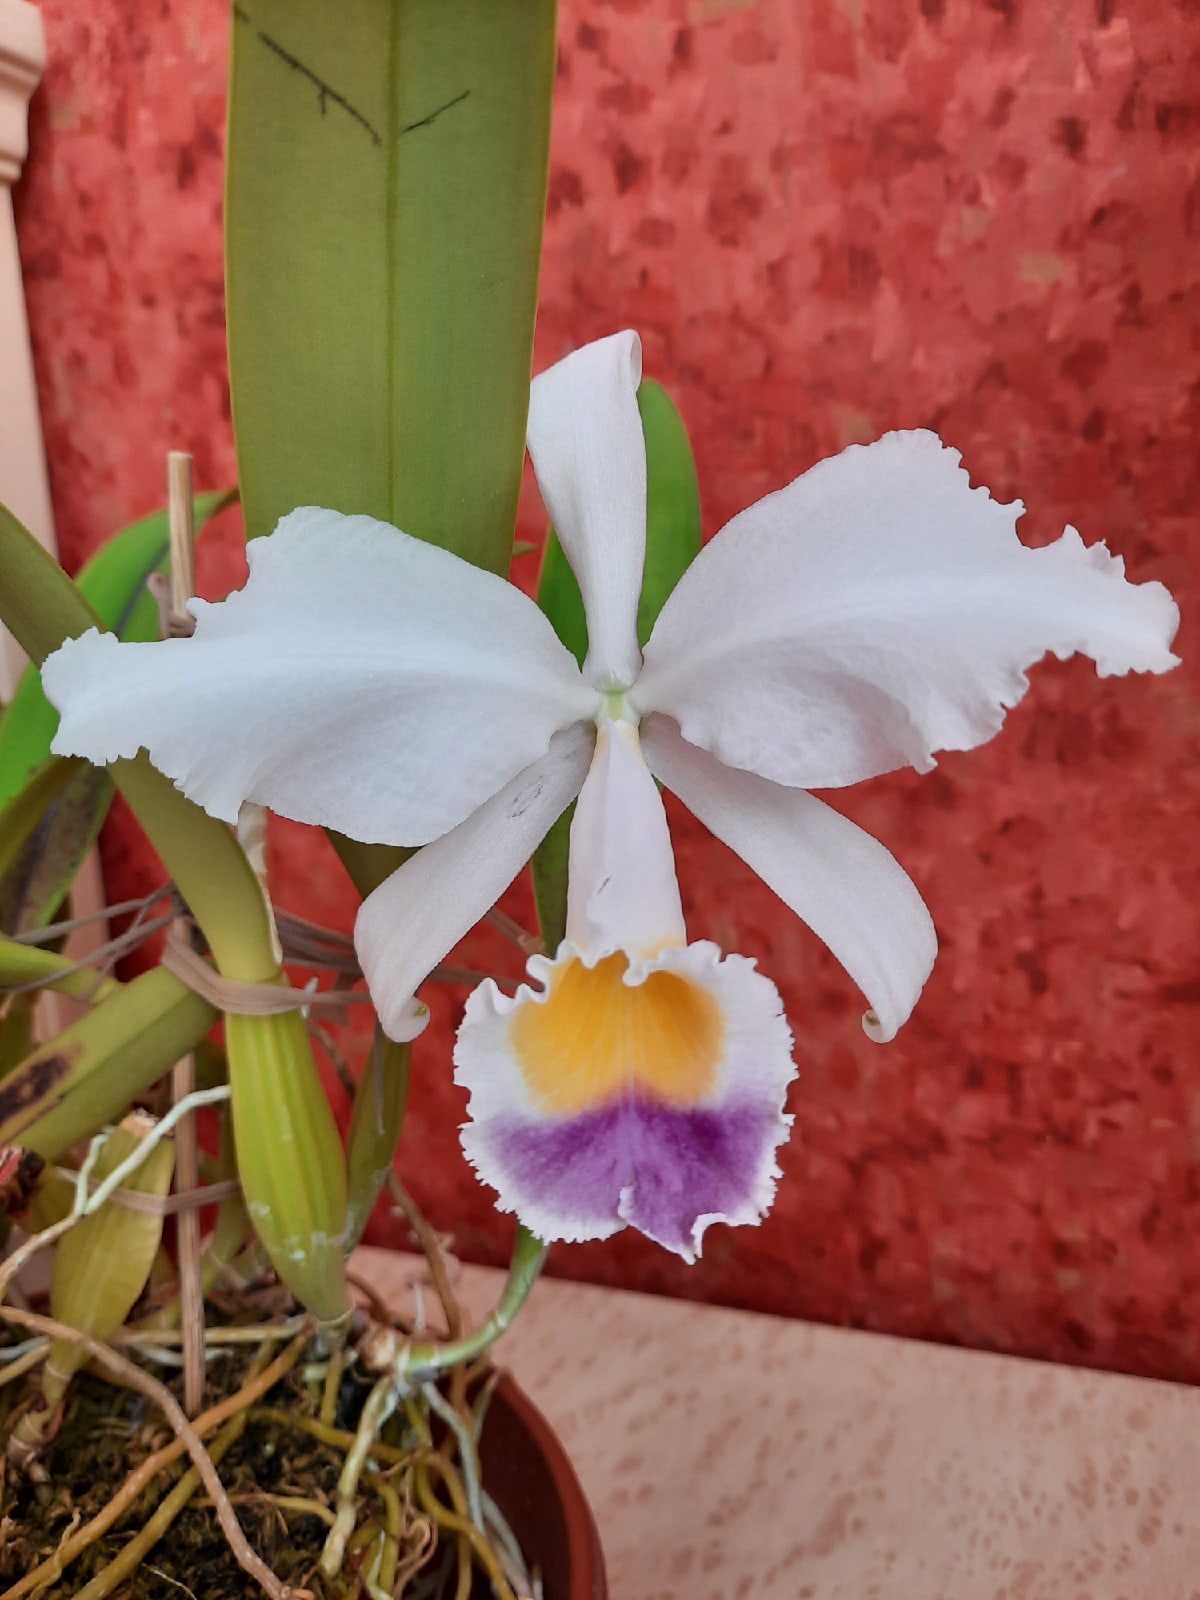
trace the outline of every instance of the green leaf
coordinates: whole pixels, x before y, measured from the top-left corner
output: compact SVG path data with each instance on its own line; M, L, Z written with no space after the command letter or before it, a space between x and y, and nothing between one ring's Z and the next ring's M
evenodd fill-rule
M645 646L663 605L702 545L700 499L692 450L684 423L667 391L649 378L639 386L638 401L647 451L647 528L646 561L636 623L640 645ZM588 647L586 620L581 591L553 529L548 531L538 589L538 602L563 642L582 666ZM540 928L546 948L552 953L561 941L565 927L570 812L559 820L534 855L532 866Z
M227 193L227 298L234 421L248 535L265 534L296 505L314 504L380 517L500 574L508 570L523 457L555 63L555 0L390 0L238 0L234 12Z
M53 1318L106 1341L124 1321L147 1283L161 1239L164 1217L151 1210L142 1213L110 1202L80 1221L60 1240L55 1248L50 1307ZM114 1129L100 1152L91 1178L96 1188L139 1149L154 1124L144 1113L135 1113ZM174 1141L168 1136L150 1150L142 1164L124 1179L122 1189L161 1200L169 1190L175 1159ZM53 1342L46 1385L48 1395L58 1397L70 1375L87 1361L87 1350L64 1337Z
M587 623L581 591L554 529L550 527L547 531L537 590L538 604L552 624L560 640L571 651L582 668L588 649Z
M88 769L88 764L79 757L50 762L0 810L0 886L15 873L31 842L43 825L46 816L58 802L74 777ZM3 900L3 890L0 889L0 904Z
M17 987L37 982L39 986L96 1004L118 992L121 986L116 980L103 977L92 967L76 968L76 963L69 957L43 947L20 943L0 935L0 990L10 986Z
M552 954L565 938L570 829L575 809L573 804L558 818L535 852L532 862L533 883L539 930L545 949Z
M352 1249L359 1242L390 1171L405 1116L411 1064L411 1047L388 1039L376 1023L372 1047L368 1055L357 1088L346 1144L348 1184L346 1249Z
M0 1081L0 1144L19 1143L53 1162L72 1146L123 1115L131 1104L203 1037L218 1013L170 973L160 968L135 978L31 1055Z
M38 665L67 639L78 636L94 626L101 626L101 620L59 565L7 508L0 504L0 618L27 655Z
M96 840L114 790L110 775L77 758L50 760L0 811L0 930L15 935L47 925L66 898L80 866Z
M34 991L13 995L0 1011L0 1078L6 1076L34 1048L33 1017L37 996Z
M167 512L163 510L137 521L109 540L78 573L76 584L102 624L125 640L152 641L158 634L158 610L146 586L149 576L168 569L169 545ZM44 695L36 666L31 666L24 672L10 703L0 717L0 804L4 803L47 758L59 717ZM236 489L198 495L193 505L197 535L210 519L237 499Z
M664 603L701 546L701 507L694 460L685 425L667 391L652 378L641 383L637 397L647 452L647 525L645 565L636 627L639 643L645 645ZM587 627L581 591L553 529L547 533L538 587L538 602L562 641L582 665L587 653Z
M347 1183L341 1138L315 1064L305 1024L298 1010L275 1016L226 1015L225 1024L233 1130L244 1197L257 1234L279 1276L306 1307L323 1320L334 1320L349 1310L343 1250L347 1211Z
M694 460L686 428L668 392L654 380L647 380L639 387L638 400L647 447L647 541L646 564L638 612L638 640L644 647L665 602L701 547L701 506Z

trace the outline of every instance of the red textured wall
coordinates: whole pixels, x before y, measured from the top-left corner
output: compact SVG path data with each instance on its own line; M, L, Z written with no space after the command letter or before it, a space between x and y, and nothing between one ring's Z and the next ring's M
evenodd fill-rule
M1099 682L1085 665L1049 663L992 747L946 758L929 778L894 774L838 798L911 870L938 921L943 953L915 1018L891 1047L875 1048L859 1032L860 997L829 955L735 859L674 810L691 929L758 957L784 990L798 1038L795 1126L776 1208L761 1230L713 1230L693 1270L635 1238L553 1252L558 1273L1168 1377L1200 1378L1200 1127L1196 655L1188 625L1197 572L1197 236L1200 232L1200 41L1195 0L564 0L538 364L626 323L643 331L648 370L671 386L694 433L708 529L831 451L896 426L935 426L1000 498L1027 499L1026 538L1045 541L1069 520L1123 552L1134 578L1163 578L1183 602L1185 667L1168 679ZM113 528L161 500L162 451L186 445L205 484L234 477L223 358L220 215L227 7L215 0L133 0L101 8L47 0L52 65L33 109L32 154L18 205L63 558L73 567ZM499 1260L509 1237L459 1155L446 1047L461 995L444 992L422 1044L402 1158L414 1191L467 1255ZM348 926L353 905L323 840L287 826L276 844L278 899ZM114 895L150 881L154 872L118 821L105 840ZM224 532L201 564L207 594L234 581L236 529ZM515 973L516 956L486 932L471 940L470 959ZM399 1240L402 1230L381 1219L373 1237Z

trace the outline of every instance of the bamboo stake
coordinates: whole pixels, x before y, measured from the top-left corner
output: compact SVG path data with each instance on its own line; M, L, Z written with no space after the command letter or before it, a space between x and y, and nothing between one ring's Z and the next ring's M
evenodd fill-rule
M200 1208L190 1207L179 1212L176 1222L186 1414L194 1417L202 1406L205 1381L205 1337L201 1264ZM170 606L173 624L183 629L188 621L187 604L195 592L194 521L192 457L185 452L170 451L167 460L170 555ZM178 1191L195 1190L199 1181L198 1145L195 1118L188 1115L180 1124L176 1140L175 1186ZM195 1057L190 1052L173 1067L171 1083L172 1100L177 1105L195 1090Z

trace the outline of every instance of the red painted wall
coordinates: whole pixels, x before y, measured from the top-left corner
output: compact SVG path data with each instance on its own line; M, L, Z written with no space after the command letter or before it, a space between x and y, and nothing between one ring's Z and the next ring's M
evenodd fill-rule
M1186 665L1169 679L1101 682L1080 662L1039 667L1034 691L987 750L945 757L933 776L892 775L838 797L845 810L891 846L924 891L942 934L942 955L917 1015L891 1047L875 1048L858 1031L859 997L834 961L741 864L675 809L682 880L692 930L759 957L784 990L799 1041L794 1130L775 1211L761 1230L714 1230L691 1271L637 1238L554 1250L558 1273L953 1341L1169 1376L1200 1379L1200 1127L1196 652L1189 633L1197 573L1197 236L1200 232L1200 43L1193 0L564 0L538 364L626 323L643 330L648 370L671 386L693 431L709 529L825 454L895 426L935 426L1000 498L1026 498L1026 538L1044 542L1070 521L1124 553L1134 578L1163 578L1182 600ZM72 568L118 524L162 501L162 452L191 448L203 484L234 478L223 353L220 226L226 7L217 0L139 0L88 9L46 0L52 64L33 108L32 157L17 201L63 559ZM415 1193L467 1256L500 1260L509 1235L457 1152L462 1099L450 1083L446 1048L462 994L443 991L420 1051L402 1163ZM354 904L322 839L281 826L275 862L279 901L348 927ZM156 872L119 818L104 842L114 896L152 882ZM223 530L201 562L206 594L237 580L236 529ZM517 956L486 931L468 944L472 962L515 973ZM381 1218L372 1237L400 1241L403 1229Z

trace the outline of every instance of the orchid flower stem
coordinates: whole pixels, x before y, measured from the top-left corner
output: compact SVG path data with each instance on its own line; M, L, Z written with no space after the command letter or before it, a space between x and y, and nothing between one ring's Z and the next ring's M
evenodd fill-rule
M520 1224L508 1277L500 1300L491 1314L474 1332L442 1344L404 1344L395 1355L394 1378L397 1383L424 1383L450 1368L473 1360L505 1332L528 1296L539 1275L547 1254L547 1246Z

